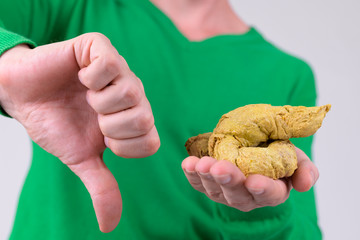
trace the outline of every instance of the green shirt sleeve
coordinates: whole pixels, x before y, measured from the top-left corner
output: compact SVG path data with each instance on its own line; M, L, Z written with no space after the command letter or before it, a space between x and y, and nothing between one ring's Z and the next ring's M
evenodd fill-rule
M289 97L289 100L290 104L295 106L297 105L301 105L310 107L311 106L315 106L316 102L316 87L314 74L310 66L306 63L300 60L299 69L299 73L297 79L298 80L294 82L293 89Z
M6 51L20 44L27 44L31 47L57 41L62 39L62 34L67 31L64 31L70 18L71 10L75 5L77 1L41 0L0 0L0 56ZM0 107L0 114L3 115L8 116L4 110Z
M1 27L1 22L0 24L0 56L6 51L20 44L26 44L30 46L32 48L34 48L36 45L33 41L22 36L9 31Z
M39 45L42 45L63 40L72 18L72 13L74 9L83 7L86 0L65 0L67 1L59 0L0 0L0 21L2 22L3 26L7 30L20 35L35 42Z

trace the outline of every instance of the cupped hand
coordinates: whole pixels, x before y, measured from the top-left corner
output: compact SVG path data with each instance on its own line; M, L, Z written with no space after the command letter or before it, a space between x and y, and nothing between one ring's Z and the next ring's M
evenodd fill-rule
M46 45L31 49L25 46L18 46L4 53L0 58L0 101L2 106L9 115L16 119L24 126L32 140L50 153L56 156L71 169L74 173L78 175L90 193L101 231L106 232L112 231L117 225L120 219L122 208L122 201L117 182L101 158L107 145L117 155L124 157L146 157L156 152L159 147L159 138L154 124L154 120L150 105L145 95L141 81L130 70L126 62L118 53L107 38L101 34L89 33L67 41Z
M193 156L186 158L182 163L182 167L189 182L193 188L205 194L211 199L216 202L221 203L245 212L258 208L268 206L276 206L286 201L292 188L300 192L308 191L314 185L318 178L319 173L316 167L310 160L302 150L296 148L298 163L298 168L291 178L274 180L270 178L260 175L252 175L245 177L238 167L230 162L224 160L220 161L210 157L204 157L200 159Z

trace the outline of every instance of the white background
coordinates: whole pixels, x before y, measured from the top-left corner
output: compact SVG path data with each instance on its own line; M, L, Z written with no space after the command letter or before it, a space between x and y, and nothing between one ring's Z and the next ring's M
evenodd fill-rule
M312 66L317 79L318 95L318 105L332 103L332 108L324 121L323 127L316 133L314 148L314 159L320 171L320 178L316 186L319 217L325 240L351 239L357 239L360 235L359 179L358 174L360 163L358 154L360 147L358 143L360 118L360 13L360 1L356 0L305 0L301 1L285 0L257 0L252 1L238 0L232 0L233 7L246 22L256 27L269 40L281 48L305 60ZM0 239L6 239L10 231L16 207L18 195L29 166L31 153L30 142L23 128L13 120L0 117Z

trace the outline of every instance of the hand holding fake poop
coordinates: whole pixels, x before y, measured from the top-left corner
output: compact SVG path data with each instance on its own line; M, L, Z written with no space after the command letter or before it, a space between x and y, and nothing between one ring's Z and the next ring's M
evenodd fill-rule
M318 177L318 170L306 155L301 150L297 148L287 139L297 137L306 137L315 133L321 125L323 118L330 109L330 105L319 107L294 107L288 106L280 107L263 104L257 104L238 108L222 116L213 133L201 134L188 140L186 145L189 155L195 155L184 159L182 166L191 185L197 190L204 193L213 200L236 208L243 211L247 211L264 206L275 206L287 200L292 186L299 191L307 191L313 186Z

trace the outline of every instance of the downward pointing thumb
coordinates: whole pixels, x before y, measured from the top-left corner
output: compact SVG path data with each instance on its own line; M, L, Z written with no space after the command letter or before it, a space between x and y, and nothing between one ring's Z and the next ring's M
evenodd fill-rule
M82 181L90 194L93 204L100 230L105 233L110 232L117 226L120 220L122 209L122 200L119 188L116 180L101 158L97 157L79 163L74 165L70 165L69 167Z

